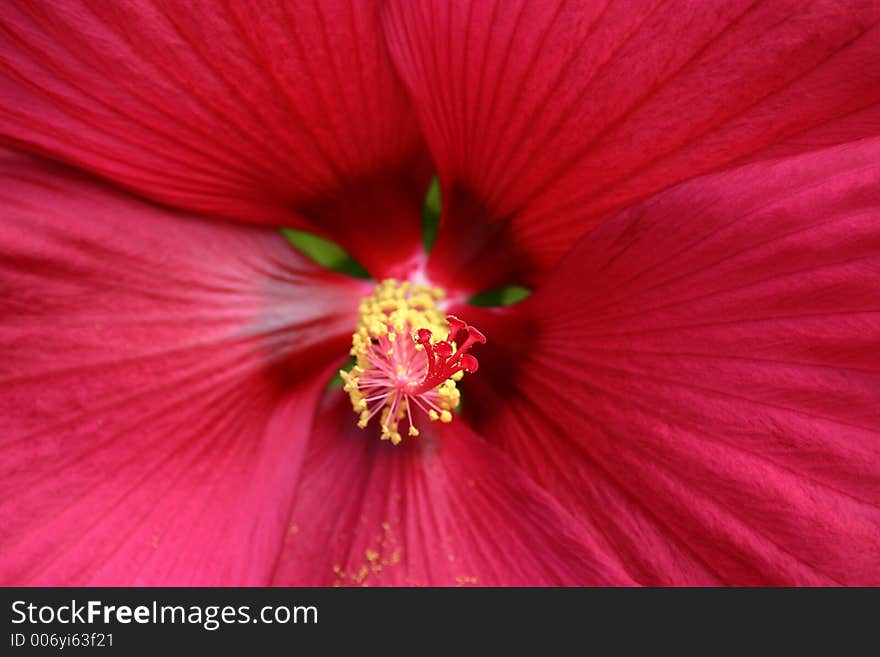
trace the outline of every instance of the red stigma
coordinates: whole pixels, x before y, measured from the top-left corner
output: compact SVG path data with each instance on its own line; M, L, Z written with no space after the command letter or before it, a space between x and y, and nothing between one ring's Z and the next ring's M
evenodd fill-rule
M474 373L480 365L475 357L467 352L476 343L485 344L486 338L481 332L453 315L448 315L446 319L450 327L447 339L431 344L430 339L432 335L428 329L418 329L415 341L424 347L427 358L427 367L425 378L415 386L411 394L420 394L436 387L459 372ZM454 349L452 343L459 340L464 336L463 341Z

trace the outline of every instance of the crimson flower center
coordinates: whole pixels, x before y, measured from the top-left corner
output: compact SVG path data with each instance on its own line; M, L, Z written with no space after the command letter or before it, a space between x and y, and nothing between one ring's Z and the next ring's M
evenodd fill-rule
M478 361L469 351L475 343L485 343L486 339L481 332L453 315L443 315L436 302L444 297L441 289L388 279L379 284L372 295L361 301L357 329L353 335L351 353L358 360L350 372L340 372L354 409L359 415L358 426L365 428L375 417L379 425L381 438L396 444L401 443L400 422L407 421L407 436L419 436L416 420L421 415L432 421L451 422L461 395L456 384L465 374L478 371Z

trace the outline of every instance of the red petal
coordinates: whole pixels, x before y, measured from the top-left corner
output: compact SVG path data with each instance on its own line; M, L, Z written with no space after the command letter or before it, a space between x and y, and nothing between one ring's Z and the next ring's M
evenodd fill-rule
M0 582L7 585L264 584L280 546L316 396L325 382L314 374L344 354L362 284L318 268L296 254L275 230L217 222L167 212L56 169L14 156L0 162L3 177L0 276L0 512Z
M785 0L773 2L574 2L488 2L432 3L397 0L383 14L391 53L413 96L443 183L446 230L442 231L432 254L432 278L451 286L484 285L509 283L512 276L539 278L577 238L610 213L673 184L740 159L779 151L797 152L877 134L880 113L880 3ZM511 257L498 262L497 244L504 244Z
M359 430L347 401L336 392L319 417L298 488L287 543L273 581L281 585L493 585L624 584L632 582L597 549L592 538L577 529L577 522L503 455L458 421L448 426L428 425L418 438L408 438L398 447L379 441L370 428Z
M481 373L463 382L464 402L485 434L494 436L524 469L606 538L605 550L619 554L629 573L640 582L658 584L879 584L880 568L880 314L880 139L769 164L759 164L687 183L619 215L585 237L544 288L522 304L496 313L456 311L492 336L480 355Z
M340 0L309 4L142 2L125 4L72 0L5 3L0 25L0 139L90 170L145 196L181 208L233 219L315 229L341 242L365 264L378 243L374 220L382 220L382 247L407 255L421 248L420 209L430 172L417 169L423 155L419 134L405 94L394 73L381 38L377 2Z

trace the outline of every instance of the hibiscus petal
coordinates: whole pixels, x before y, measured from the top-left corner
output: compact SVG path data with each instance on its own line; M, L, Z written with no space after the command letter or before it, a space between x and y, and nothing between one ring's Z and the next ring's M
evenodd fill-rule
M315 3L192 3L153 1L121 4L80 0L63 2L5 2L0 26L0 139L92 171L143 195L180 208L241 220L312 229L336 240L364 264L377 249L376 220L392 230L383 231L381 246L408 255L421 249L419 211L429 177L415 119L391 65L379 30L378 3L343 0Z
M425 427L420 437L407 439L397 447L379 440L374 427L359 430L346 398L338 393L327 399L318 420L303 468L287 540L273 580L279 585L523 585L630 584L622 570L596 549L593 539L578 529L576 521L504 456L460 422Z
M317 267L292 250L276 230L197 218L168 212L49 165L12 155L1 160L3 221L0 230L0 450L0 583L33 585L254 584L265 582L281 543L315 401L326 380L315 373L344 356L363 283Z
M419 2L395 0L384 14L389 49L412 94L443 185L445 224L432 255L432 277L452 287L479 284L486 288L511 282L512 276L534 283L569 249L573 241L610 213L683 180L745 158L813 149L877 134L880 119L880 3L786 0L767 3L671 1L549 2ZM483 265L501 242L512 255L492 270Z
M480 355L480 373L463 381L464 403L481 431L497 440L525 470L606 539L602 547L617 554L635 580L653 584L880 584L880 255L880 140L874 139L770 164L761 163L691 181L618 215L585 237L542 289L520 305L496 312L455 310L491 337Z

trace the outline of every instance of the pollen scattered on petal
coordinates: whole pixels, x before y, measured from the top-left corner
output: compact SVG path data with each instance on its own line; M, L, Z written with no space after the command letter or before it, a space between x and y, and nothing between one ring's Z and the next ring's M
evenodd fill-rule
M414 438L421 434L414 421L419 413L432 421L451 422L461 396L456 384L468 372L476 372L478 364L476 358L467 352L475 343L485 343L486 338L480 331L454 316L444 314L436 304L445 295L441 289L388 279L378 284L373 293L360 302L358 325L352 337L351 353L358 360L351 371L340 373L358 420L357 425L363 429L375 418L379 424L380 438L396 445L402 442L400 423L405 421L406 435Z

